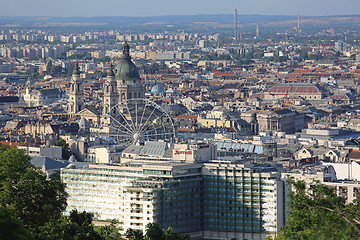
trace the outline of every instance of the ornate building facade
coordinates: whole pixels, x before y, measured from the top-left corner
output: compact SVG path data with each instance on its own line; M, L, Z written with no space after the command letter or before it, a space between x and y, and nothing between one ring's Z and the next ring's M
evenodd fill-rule
M132 61L130 55L129 46L126 41L123 46L123 54L118 65L113 69L112 65L107 74L106 80L104 84L104 94L102 114L104 115L108 113L115 105L119 104L119 110L121 111L126 105L126 100L134 98L145 98L145 88L141 82L141 80L138 69ZM76 64L70 84L69 101L69 114L77 114L85 108L84 103L84 93L82 83L80 79L80 73L78 64Z
M123 46L123 54L118 65L114 68L116 83L117 81L117 91L119 96L119 100L118 102L120 110L124 107L127 100L133 98L145 98L145 89L141 81L138 69L132 61L130 55L129 46L126 41Z
M80 72L78 63L76 63L70 84L69 101L69 114L75 114L79 112L84 109L84 94L83 87L82 83L80 79Z
M103 111L103 115L106 115L114 105L118 104L119 95L117 89L117 82L115 78L115 76L112 65L111 65L109 70L107 74L107 78L104 84L105 84L104 89L104 98L103 105L104 103Z

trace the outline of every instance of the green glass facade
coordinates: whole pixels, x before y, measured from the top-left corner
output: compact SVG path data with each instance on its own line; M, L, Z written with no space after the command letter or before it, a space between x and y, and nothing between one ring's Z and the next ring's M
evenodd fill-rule
M203 200L202 191L202 179L200 175L170 181L164 182L164 187L158 192L156 202L156 221L164 228L173 227L176 232L187 233L201 231L202 227L202 198Z

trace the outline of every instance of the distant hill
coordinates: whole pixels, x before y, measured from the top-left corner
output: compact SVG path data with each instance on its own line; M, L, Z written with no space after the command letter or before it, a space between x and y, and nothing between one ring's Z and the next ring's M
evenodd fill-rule
M0 17L0 23L5 24L20 24L43 23L112 23L110 24L119 23L140 23L159 22L167 24L181 23L204 22L232 23L233 23L235 17L231 14L215 14L213 15L181 15L163 16L141 17L124 17L120 16L106 17L49 17L45 16L33 17ZM238 15L238 23L262 22L277 21L297 19L297 16L288 16L266 15Z
M86 27L96 29L112 29L120 26L123 31L158 31L164 29L164 24L167 29L191 29L217 32L222 31L227 31L233 27L234 16L231 14L206 14L202 15L184 15L141 17L126 17L122 16L102 17L49 17L45 16L33 17L0 17L0 26L7 27ZM276 15L239 15L238 18L239 29L253 31L258 22L262 31L276 31L280 29L287 29L297 27L298 16ZM360 15L348 15L342 16L300 16L301 30L312 30L317 31L325 28L334 28L337 30L352 29L356 31L360 30Z

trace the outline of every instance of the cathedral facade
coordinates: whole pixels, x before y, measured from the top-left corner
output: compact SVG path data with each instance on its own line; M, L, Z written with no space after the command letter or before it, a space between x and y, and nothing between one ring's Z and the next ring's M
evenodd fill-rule
M123 54L119 62L115 67L111 66L107 74L107 77L104 84L104 93L102 115L106 115L114 106L118 105L120 110L124 108L128 99L137 98L145 98L145 88L141 81L138 69L132 61L130 55L129 46L126 41L123 46ZM69 109L68 107L69 114L76 115L84 109L86 108L84 104L84 95L82 83L80 79L80 73L78 64L76 64L70 83L69 100Z

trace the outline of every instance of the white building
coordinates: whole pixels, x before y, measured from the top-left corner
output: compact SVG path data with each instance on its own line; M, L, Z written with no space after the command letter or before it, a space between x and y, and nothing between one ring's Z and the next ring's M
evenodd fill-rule
M51 89L35 90L31 90L28 88L26 88L25 95L24 93L23 98L27 106L32 107L34 107L48 105L57 101L57 100L64 99L65 95L64 91L60 89Z
M19 149L21 149L25 150L27 155L32 156L43 156L54 159L60 160L64 159L62 157L62 147L60 146L42 147L34 147L22 146L18 146Z

